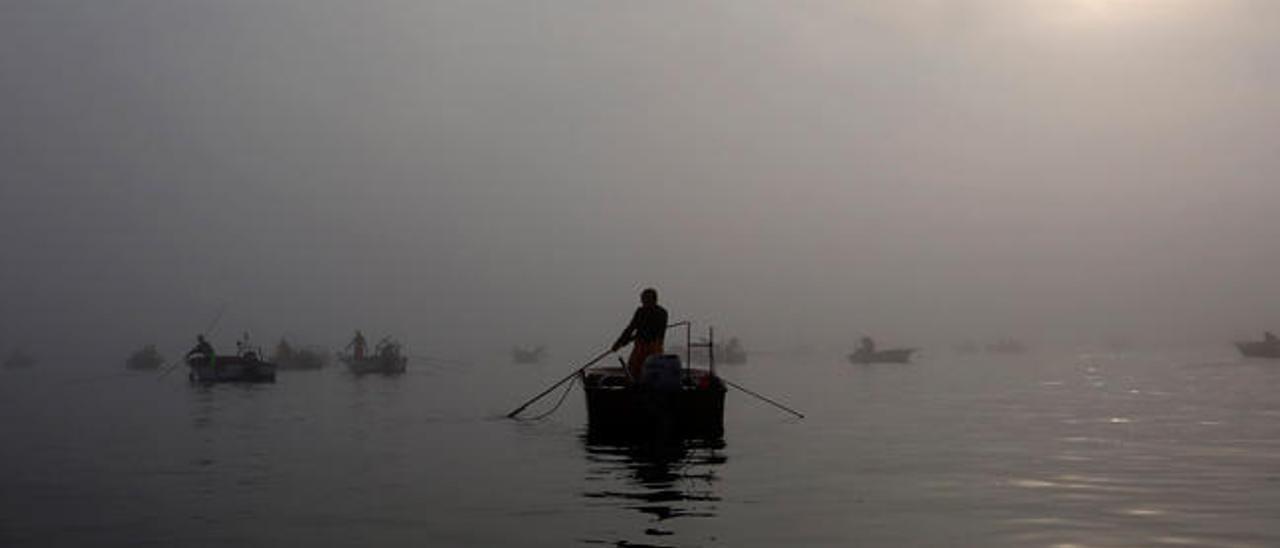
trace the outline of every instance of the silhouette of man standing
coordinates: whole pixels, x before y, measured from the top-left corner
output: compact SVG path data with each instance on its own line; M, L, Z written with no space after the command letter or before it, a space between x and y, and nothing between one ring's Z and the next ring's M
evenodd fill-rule
M622 332L611 348L615 352L629 343L634 343L627 365L632 380L641 378L644 361L650 356L664 353L663 345L668 318L667 310L657 304L658 296L654 288L646 288L641 293L641 306L637 308L630 322Z
M367 346L366 340L360 330L356 330L353 340L346 346L353 350L353 358L356 360L360 360L364 359Z

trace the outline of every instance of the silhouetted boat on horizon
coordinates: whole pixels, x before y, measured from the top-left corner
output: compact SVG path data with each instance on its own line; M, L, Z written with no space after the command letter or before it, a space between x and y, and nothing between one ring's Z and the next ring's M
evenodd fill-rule
M238 382L275 382L277 365L261 360L256 351L245 351L238 355L226 356L218 356L194 355L187 358L186 362L190 369L189 377L191 381L203 383Z
M153 370L157 369L164 363L164 359L157 350L154 344L149 344L144 346L130 355L125 364L127 369L134 370Z
M512 362L520 364L537 364L542 362L546 356L546 350L544 346L540 345L532 348L518 347L512 347Z
M889 363L909 363L911 355L917 350L913 348L898 348L894 349L889 349L869 351L860 349L846 356L850 362L856 364Z
M17 369L30 367L36 364L35 358L21 349L13 349L3 362L3 367L7 369Z
M313 348L307 348L295 349L287 340L282 338L279 342L271 359L280 370L313 370L323 368L328 362L328 355L324 350Z
M1262 341L1240 341L1234 343L1241 354L1246 357L1267 358L1275 359L1280 358L1280 341L1275 341L1266 340Z
M407 362L407 357L402 355L402 349L400 343L385 338L377 344L373 353L358 359L351 355L344 355L339 358L348 368L350 372L357 375L372 374L400 374L406 372Z

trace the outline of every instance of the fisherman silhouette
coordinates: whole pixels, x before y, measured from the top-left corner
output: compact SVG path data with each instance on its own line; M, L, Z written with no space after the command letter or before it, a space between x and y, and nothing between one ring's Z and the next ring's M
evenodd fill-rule
M658 305L658 294L654 288L645 288L640 295L642 305L636 309L631 320L610 349L615 352L632 342L632 350L627 364L627 368L631 379L636 380L641 378L644 362L649 356L663 353L665 333L667 327L668 313L664 308Z
M364 359L367 345L366 341L360 330L356 330L353 339L347 346L347 348L351 348L353 353L353 358L356 360L360 360Z
M201 334L197 336L197 343L195 347L187 353L185 357L189 360L192 356L198 356L205 359L211 367L215 367L217 363L215 351L211 344Z

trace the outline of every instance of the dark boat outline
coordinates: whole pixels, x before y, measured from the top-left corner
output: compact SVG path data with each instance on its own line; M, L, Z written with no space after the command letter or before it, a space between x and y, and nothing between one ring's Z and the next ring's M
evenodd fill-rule
M1243 357L1273 359L1280 359L1280 342L1264 341L1237 341L1234 344Z
M714 329L710 329L708 341L708 369L695 368L681 361L677 354L663 354L662 359L673 359L682 364L679 390L662 390L631 381L624 367L612 366L587 368L578 373L578 379L583 385L588 418L587 431L592 436L619 439L658 438L718 440L724 436L724 408L727 386L715 372ZM691 341L691 322L681 321L667 328L686 327L686 351L690 353L694 345Z
M919 350L915 348L889 348L891 349L878 350L871 352L866 352L856 351L847 355L847 360L854 364L865 365L879 363L906 364L911 362L911 356Z
M191 382L202 384L225 383L275 383L277 364L261 360L256 352L246 352L240 355L219 356L193 355L184 360L190 369L188 378Z

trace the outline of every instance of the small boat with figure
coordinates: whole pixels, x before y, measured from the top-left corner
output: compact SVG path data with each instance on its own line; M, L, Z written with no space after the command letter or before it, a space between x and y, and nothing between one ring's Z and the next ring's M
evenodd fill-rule
M155 344L149 344L144 346L130 355L125 364L127 369L134 370L154 370L159 368L164 362L164 358L157 350Z
M519 364L535 364L542 363L546 357L546 349L542 344L532 348L522 347L512 347L512 362Z
M14 348L5 359L2 366L7 369L19 369L26 368L36 365L36 360L32 356L20 348Z
M325 351L312 348L294 348L286 339L282 338L277 345L271 360L282 370L312 370L324 368L328 361L328 357Z
M186 362L190 369L189 378L192 382L205 383L238 382L256 383L263 382L275 382L277 365L261 359L259 350L250 346L247 338L237 342L237 351L235 355L225 356L217 354L203 336L199 336L197 345L186 355Z
M645 360L640 378L634 378L628 367L596 367L579 371L579 378L584 388L588 417L588 431L594 435L623 436L667 436L702 439L718 439L724 434L723 420L726 385L715 373L714 352L710 352L707 369L694 368L682 363L679 356L674 354L654 354ZM695 345L688 338L689 322L681 322L673 325L686 327L686 356ZM713 331L706 344L714 344Z
M1244 341L1236 342L1235 345L1241 354L1246 357L1267 358L1275 359L1280 358L1280 339L1270 332L1266 332L1262 341Z
M860 346L852 353L846 356L851 363L858 364L889 363L909 363L911 355L917 350L913 348L903 348L877 349L873 341L868 337L863 337Z
M339 360L344 363L353 374L361 375L366 374L400 374L405 372L408 358L402 354L402 344L388 338L384 338L376 345L373 354L364 355L360 353L340 356Z
M189 377L192 381L202 383L231 382L275 382L277 368L275 364L261 360L256 352L249 351L239 355L231 356L194 356L187 359L187 363L191 370Z

